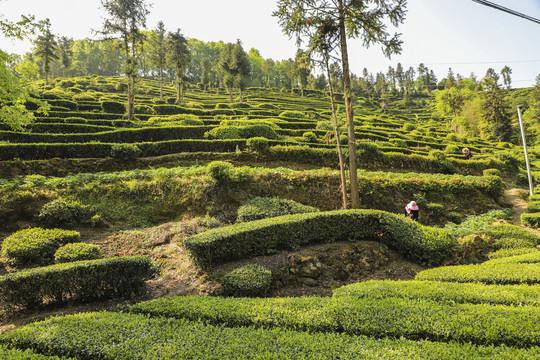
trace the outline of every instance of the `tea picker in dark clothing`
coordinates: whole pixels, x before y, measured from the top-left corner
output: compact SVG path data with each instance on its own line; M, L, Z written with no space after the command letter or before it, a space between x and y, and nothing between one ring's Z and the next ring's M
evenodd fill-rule
M419 209L415 201L411 201L405 208L405 215L415 221L418 221Z
M473 156L471 151L467 148L463 148L462 151L462 153L465 159L467 160L471 158L473 157L471 156Z

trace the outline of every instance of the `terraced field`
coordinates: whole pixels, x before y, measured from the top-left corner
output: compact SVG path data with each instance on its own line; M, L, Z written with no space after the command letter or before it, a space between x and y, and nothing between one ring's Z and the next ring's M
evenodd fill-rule
M175 103L173 87L165 87L165 98L159 99L159 83L141 79L134 121L126 121L122 78L87 77L57 80L53 85L40 84L42 97L52 106L47 116L39 115L26 133L0 130L0 186L3 266L0 277L2 324L49 309L82 309L81 313L18 323L24 325L0 335L0 355L9 358L137 359L226 358L267 359L391 359L540 359L540 296L539 236L524 227L510 224L512 206L503 199L504 188L524 185L522 156L519 146L459 136L449 131L446 120L432 117L429 98L416 98L417 106L390 99L390 108L383 112L373 100L359 98L355 103L360 209L341 210L340 174L327 93L305 91L305 97L272 89L248 88L241 103L228 103L228 92L188 88L180 105ZM106 299L119 304L118 311L86 311L85 305ZM412 199L421 207L419 223L402 216L403 208ZM523 224L538 226L534 219L537 198L532 196L529 212L522 216ZM465 161L460 152L465 146L475 154ZM346 130L341 124L339 138L346 140Z

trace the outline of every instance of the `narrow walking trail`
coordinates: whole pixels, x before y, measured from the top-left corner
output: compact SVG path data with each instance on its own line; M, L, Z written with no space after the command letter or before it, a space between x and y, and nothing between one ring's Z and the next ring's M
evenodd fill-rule
M513 204L514 216L512 223L515 225L526 227L522 225L520 218L521 214L527 211L528 205L528 201L529 191L525 189L516 188L512 188L504 191L504 199L510 203ZM540 236L540 229L525 227L531 231ZM539 250L540 249L540 245L538 245Z

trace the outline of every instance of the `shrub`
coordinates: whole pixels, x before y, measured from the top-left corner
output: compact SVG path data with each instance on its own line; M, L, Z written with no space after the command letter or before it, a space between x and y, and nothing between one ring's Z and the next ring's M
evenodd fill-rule
M221 324L229 326L257 327L266 329L277 327L292 329L296 331L313 333L320 332L342 332L356 337L362 335L372 337L401 339L406 338L417 340L421 339L442 342L472 343L487 345L503 345L521 347L537 346L540 342L538 335L538 318L536 306L509 307L500 305L439 303L430 299L408 299L393 297L379 299L365 298L330 298L310 297L269 299L265 298L249 299L183 296L164 298L133 306L132 310L165 318L181 318L193 321L200 321L206 324ZM401 359L401 355L385 357L389 359ZM356 356L346 357L337 356L334 358L359 358ZM456 358L434 356L433 359ZM412 357L420 359L432 358L424 356Z
M382 242L408 258L428 264L437 264L451 257L451 250L455 242L446 231L421 225L405 217L377 210L344 210L326 212L289 215L238 224L201 233L185 239L184 244L194 259L200 266L209 267L217 263L252 256L266 255L275 250L296 249L306 245L351 240L370 240Z
M100 247L98 245L83 243L70 243L60 247L55 253L54 258L56 263L72 262L76 261L87 260L92 260L102 258Z
M205 138L212 139L242 139L241 132L241 128L236 126L218 126L209 131L204 134Z
M88 215L90 211L88 206L84 205L77 201L62 198L58 198L44 205L41 210L38 216L38 220L47 227L66 227L70 228L82 222L84 218Z
M460 149L459 146L451 144L449 145L447 145L444 151L449 154L458 154L460 153Z
M223 184L221 185L227 184L232 181L233 169L233 165L229 163L222 161L213 161L207 165L208 170L208 174L212 180L218 184Z
M269 153L270 151L269 139L262 137L254 137L249 139L246 142L246 146L249 151L259 154L264 155Z
M96 101L96 98L90 94L88 93L80 93L82 94L77 94L73 96L73 100L80 102L92 102Z
M111 147L111 157L117 159L125 161L131 161L136 159L141 155L141 151L137 145L131 144L117 144Z
M101 107L103 111L103 112L108 113L119 114L123 114L126 112L126 108L124 104L119 102L113 101L102 101L101 103Z
M395 297L413 300L418 299L425 299L447 304L482 304L515 306L532 305L540 305L540 287L533 287L526 285L491 285L467 283L458 283L431 281L395 281L384 280L380 281L367 281L344 286L333 291L333 298L351 299L369 298L374 300Z
M230 104L230 108L237 109L249 109L253 107L249 104L244 102L235 102L237 103L232 103Z
M276 329L257 329L251 326L237 327L230 325L209 325L199 321L174 320L170 315L151 317L146 315L111 312L96 312L52 317L4 333L0 340L5 344L19 348L28 347L56 354L68 354L79 359L114 359L118 360L147 359L163 360L168 359L279 359L283 358L306 359L368 359L373 360L396 359L404 360L419 359L503 360L518 359L536 359L540 357L539 347L522 348L503 346L480 346L467 341L460 342L454 341L446 343L441 340L433 342L408 340L403 337L377 339L370 336L351 336L347 334L297 331L279 328L279 323L270 324ZM243 302L230 306L248 308L254 307L246 300L259 301L268 299L231 299ZM445 327L449 335L457 337L460 329L456 326L454 331ZM218 308L216 314L232 312L228 309ZM470 334L473 329L465 325L463 330ZM34 358L42 360L50 359L43 356ZM385 319L380 319L380 324L386 323ZM9 350L9 356L17 350ZM320 324L324 319L318 318ZM25 360L35 359L24 357ZM487 332L494 332L481 328Z
M260 109L274 110L279 108L276 105L267 103L261 103L256 106L256 107Z
M218 103L215 105L215 109L229 109L231 108L230 104L226 103Z
M54 229L29 228L12 234L3 241L1 254L8 259L9 262L15 265L40 264L44 264L52 262L54 254L58 248L65 244L78 241L81 235L76 231Z
M525 213L521 214L520 218L522 223L527 226L535 228L539 228L540 226L540 213L536 212L534 213Z
M501 176L501 171L497 169L486 169L484 170L483 171L483 175L486 176Z
M384 156L384 155L377 144L373 142L369 141L361 141L356 143L356 147L359 160L360 159L378 160Z
M317 137L315 133L311 132L304 132L302 136L303 140L304 141L310 143L316 143L317 141Z
M278 115L281 117L291 118L298 119L305 119L306 117L305 113L300 111L295 111L287 110L282 112Z
M224 276L222 280L223 292L225 296L244 297L264 297L269 295L272 282L272 274L270 270L263 266L255 264L248 264L232 271Z
M276 132L270 125L264 124L256 124L254 125L250 125L240 128L240 132L241 138L246 139L256 137L262 137L274 140L279 138Z
M154 112L153 107L151 107L147 105L136 105L134 108L134 113L137 114L141 114L152 115Z
M145 281L153 277L158 273L158 269L148 257L119 257L85 261L81 261L51 265L46 267L35 268L0 276L0 301L4 304L33 308L49 301L64 301L69 299L88 300L111 297L129 297L142 292Z
M528 264L511 263L507 264L489 264L448 266L425 270L418 273L415 278L417 280L441 281L448 282L473 283L479 283L499 285L516 284L524 284L535 285L540 284L540 266L537 264Z
M434 160L437 172L445 174L453 174L457 173L457 170L453 163L449 161L445 153L439 150L433 150L429 152L429 157Z
M266 218L270 218L284 215L288 215L311 212L318 212L319 209L301 204L292 200L276 198L262 197L257 197L242 205L238 210L238 222L244 222L258 220Z
M520 255L534 253L538 252L539 251L535 248L531 247L528 247L524 248L503 248L493 252L489 253L488 256L489 259L496 259Z

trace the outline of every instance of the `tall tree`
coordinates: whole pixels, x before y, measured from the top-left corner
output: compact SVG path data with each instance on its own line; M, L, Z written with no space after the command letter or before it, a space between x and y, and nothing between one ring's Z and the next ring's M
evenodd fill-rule
M484 122L482 128L483 133L500 141L509 141L512 134L511 118L508 112L508 107L506 103L505 97L498 84L499 76L491 67L487 72L483 80L484 95L483 118Z
M326 27L335 27L340 35L335 39L339 41L343 74L343 82L345 106L347 117L349 162L352 208L360 207L359 201L357 171L356 140L354 130L354 121L349 60L347 38L361 38L364 46L368 47L374 44L381 44L385 55L389 57L393 54L401 52L401 42L399 33L392 36L387 32L388 21L395 26L404 21L406 0L336 0L332 1L322 0L278 0L278 9L275 13L284 32L290 36L295 35L300 43L305 38L310 44L318 32Z
M66 77L68 70L72 64L72 60L73 52L72 50L73 40L64 36L59 39L58 46L58 51L59 59L62 65L63 78Z
M101 4L104 10L108 13L109 17L104 21L103 28L100 33L107 37L107 39L116 38L121 39L120 43L125 57L124 72L127 78L127 98L128 102L127 111L127 116L129 120L133 120L134 114L135 85L136 81L138 64L138 58L142 52L141 46L143 42L144 37L141 31L146 25L146 18L149 12L144 0L101 0Z
M159 21L156 29L151 31L148 37L147 49L148 55L148 60L151 66L153 66L158 69L160 82L160 99L163 99L163 72L166 65L167 58L166 39L166 31L164 23L161 21Z
M449 68L448 70L448 74L446 79L445 88L447 89L458 86L457 85L457 81L452 69L453 68Z
M505 67L501 70L501 74L503 78L503 83L507 90L510 90L511 88L511 78L512 70L507 66L503 66Z
M247 86L252 71L252 67L247 55L243 48L240 40L238 40L234 47L233 56L233 62L235 69L235 78L234 82L240 93L240 102L243 102L243 92Z
M266 59L262 67L262 69L264 73L266 76L266 87L269 88L270 86L270 81L273 69L275 64L273 60L269 58L270 59Z
M28 110L25 104L30 100L38 104L38 113L45 113L50 108L47 103L31 97L35 94L35 91L29 83L23 79L19 79L11 70L10 65L10 56L0 49L0 123L4 123L14 130L23 130L25 126L35 120L34 112ZM34 18L31 16L23 16L19 23L13 23L6 20L0 19L0 31L5 37L23 39L37 27L41 27L33 22Z
M176 82L176 93L177 103L180 103L183 97L185 73L191 59L190 53L187 44L187 40L181 33L180 29L177 29L177 31L173 33L169 33L167 36L167 42L166 46L167 50L167 59L168 63L174 70Z
M295 60L296 64L297 74L300 86L301 94L302 98L304 95L304 90L307 84L308 80L311 70L311 60L308 53L302 50L303 49L298 49L296 55Z
M229 91L229 102L232 103L233 101L233 91L236 73L236 66L233 61L234 55L234 44L230 43L226 43L221 53L221 56L218 64L220 72L222 75L222 80L224 85Z
M34 41L34 53L39 60L40 58L43 62L43 72L45 76L45 83L48 84L49 73L51 66L51 62L59 58L56 52L58 46L55 37L55 35L51 33L50 28L51 27L50 20L46 18L42 32Z

